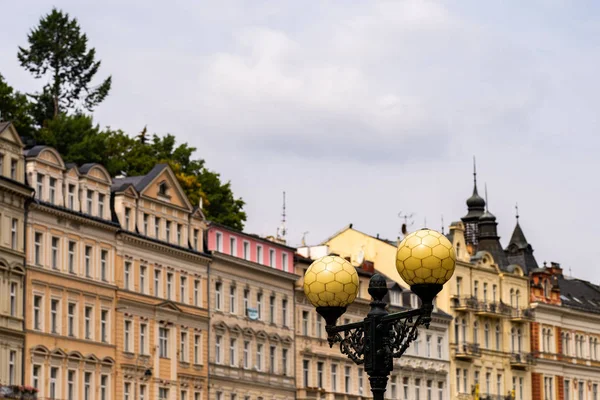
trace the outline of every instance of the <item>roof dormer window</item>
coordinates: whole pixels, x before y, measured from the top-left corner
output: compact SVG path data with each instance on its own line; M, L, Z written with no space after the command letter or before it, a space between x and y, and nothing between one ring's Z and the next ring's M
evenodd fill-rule
M159 183L158 195L164 197L169 197L168 192L169 187L166 181L163 181Z

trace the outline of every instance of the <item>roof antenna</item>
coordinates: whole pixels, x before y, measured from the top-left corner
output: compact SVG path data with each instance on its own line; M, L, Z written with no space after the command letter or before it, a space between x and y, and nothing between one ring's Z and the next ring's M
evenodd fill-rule
M444 229L445 231L444 217L442 213L441 218L441 232L444 236L445 233Z
M310 231L305 231L307 232L303 232L302 238L301 241L301 245L304 247L306 247L306 237L309 232Z
M414 213L410 213L404 214L401 212L399 212L398 215L399 218L404 219L404 222L401 227L401 231L402 235L406 236L409 233L408 228L412 226L414 223L413 219L412 219L415 214Z
M476 177L477 173L476 172L476 158L477 157L473 156L473 169L474 183L475 187L477 183Z
M516 220L518 224L519 221L519 210L518 203L515 204L516 216Z
M277 235L278 239L285 240L285 237L287 233L286 224L286 193L287 192L283 191L283 201L281 226L277 230Z

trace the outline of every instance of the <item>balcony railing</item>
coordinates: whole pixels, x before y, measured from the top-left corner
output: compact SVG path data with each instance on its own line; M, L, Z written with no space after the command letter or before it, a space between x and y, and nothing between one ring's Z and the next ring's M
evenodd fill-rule
M534 361L535 361L533 353L512 353L511 356L511 360L510 362L512 367L516 369L524 369L530 366L534 365Z
M524 308L522 309L514 309L512 310L511 319L514 321L533 321L534 319L534 310L530 308Z
M463 297L455 296L451 298L451 307L457 310L464 310L462 311L472 310L474 311L478 309L478 302L476 298L470 297Z
M463 342L457 344L456 351L456 356L457 358L469 360L481 356L481 352L479 344Z
M477 314L481 315L492 316L511 316L512 308L501 302L499 303L482 301L478 302Z
M479 397L480 400L513 400L513 398L511 394L502 395L494 394L480 394Z

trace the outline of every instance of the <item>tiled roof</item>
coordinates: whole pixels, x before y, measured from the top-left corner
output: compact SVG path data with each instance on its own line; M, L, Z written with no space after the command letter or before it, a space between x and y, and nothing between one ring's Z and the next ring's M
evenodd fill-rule
M560 290L562 306L589 312L600 313L600 287L589 282L581 279L558 276L558 282Z

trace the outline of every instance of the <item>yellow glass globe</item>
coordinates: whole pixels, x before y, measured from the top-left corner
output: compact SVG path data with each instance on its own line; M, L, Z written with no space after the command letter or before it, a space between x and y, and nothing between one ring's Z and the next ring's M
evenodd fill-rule
M325 256L314 261L307 270L304 277L304 290L305 294L314 307L345 307L353 302L357 296L359 285L358 275L354 266L346 260L337 256Z
M401 241L398 247L396 258L396 263L397 271L405 282L410 286L417 284L443 284L449 280L454 273L456 260L456 254L451 242L443 235L436 231L428 229L421 229L410 234Z

